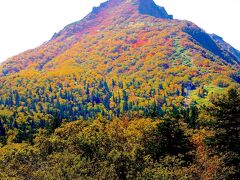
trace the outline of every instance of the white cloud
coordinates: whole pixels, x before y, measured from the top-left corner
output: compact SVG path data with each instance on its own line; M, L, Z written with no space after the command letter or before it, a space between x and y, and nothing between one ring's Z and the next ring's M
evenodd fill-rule
M84 0L28 0L0 0L0 21L1 25L0 32L0 62L11 56L19 53L23 51L37 46L50 39L53 34L61 29L68 24L81 19L89 12L90 12L93 6L98 6L100 2L104 2L106 0L92 0L88 1ZM168 12L174 15L174 18L191 20L204 29L209 32L219 34L227 41L240 50L240 26L238 18L240 15L240 11L238 11L238 7L240 7L240 1L234 0L165 0L154 0L160 5L165 6Z

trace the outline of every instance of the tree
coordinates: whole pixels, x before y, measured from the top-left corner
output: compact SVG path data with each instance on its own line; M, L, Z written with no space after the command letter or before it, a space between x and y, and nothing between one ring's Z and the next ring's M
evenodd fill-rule
M199 111L198 113L198 109L195 103L191 103L190 107L185 110L184 111L184 117L185 121L188 125L189 129L190 128L196 129L198 125L197 123L198 115Z
M213 107L209 108L210 113L215 119L214 125L215 135L207 139L207 143L209 146L214 148L215 152L224 154L228 154L224 160L226 166L230 166L235 168L234 175L229 175L230 180L240 176L240 95L237 89L231 88L226 95L222 97L218 96L211 99Z
M2 144L5 144L6 138L6 131L4 127L1 119L3 118L1 116L0 118L0 147L2 142Z
M178 123L174 120L166 120L161 123L159 123L156 129L153 133L151 137L151 140L147 142L144 146L146 150L151 156L155 161L159 161L160 159L161 158L167 155L172 155L185 154L190 150L191 146L189 141L182 130L181 129Z
M125 90L121 91L123 92L123 111L126 112L129 110L128 103L128 96L126 91Z

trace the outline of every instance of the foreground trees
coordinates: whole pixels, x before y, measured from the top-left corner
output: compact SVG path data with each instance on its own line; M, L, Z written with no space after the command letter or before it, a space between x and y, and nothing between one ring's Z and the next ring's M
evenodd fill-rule
M214 122L213 127L216 134L207 140L210 147L214 148L215 152L220 155L224 155L224 161L227 167L228 167L232 170L226 174L228 179L236 179L240 177L240 95L237 89L231 88L226 95L220 96L214 96L211 101L213 106L209 108L211 114L214 118Z
M26 141L21 143L7 139L7 143L3 137L1 141L7 144L0 148L0 179L198 179L202 180L209 179L237 179L239 175L239 107L240 101L238 89L230 89L226 95L217 95L211 100L212 105L207 108L209 114L204 114L208 118L209 123L202 123L204 118L202 109L197 108L197 105L186 110L183 114L177 113L179 111L173 110L172 117L170 114L162 117L161 119L154 117L149 118L145 117L131 118L124 116L110 120L100 117L90 121L82 120L71 122L62 122L61 126L55 129L49 128L40 128L35 134L34 132L30 142ZM17 132L13 131L8 136L13 139L20 136ZM3 127L0 123L2 137L6 135ZM31 118L27 120L31 123Z
M54 134L49 136L45 130L40 131L34 141L34 145L32 146L23 143L18 145L14 144L6 146L0 150L0 177L3 178L52 179L86 179L90 178L99 179L105 178L112 179L157 178L164 178L166 179L186 177L190 178L194 175L188 170L189 163L193 161L193 156L189 155L192 147L189 137L185 135L178 122L174 120L138 119L129 120L128 118L122 118L121 120L117 119L111 121L99 119L92 122L82 121L78 121L64 125L64 126L55 130Z

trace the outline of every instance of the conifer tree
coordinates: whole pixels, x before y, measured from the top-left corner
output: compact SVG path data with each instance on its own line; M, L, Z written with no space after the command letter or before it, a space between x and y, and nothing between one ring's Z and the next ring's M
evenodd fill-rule
M222 154L228 154L224 160L226 165L235 168L234 175L227 176L232 179L240 177L240 95L237 89L231 88L226 95L222 97L212 98L211 100L213 107L209 109L210 114L215 118L214 129L216 134L212 137L207 139L207 142L209 146L214 148L215 152Z

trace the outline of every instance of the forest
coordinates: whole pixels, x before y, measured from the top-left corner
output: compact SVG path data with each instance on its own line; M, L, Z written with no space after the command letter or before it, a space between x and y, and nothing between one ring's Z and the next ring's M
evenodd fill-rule
M238 87L230 87L225 94L211 94L209 106L202 106L192 105L182 109L175 108L170 111L166 111L161 114L156 113L157 106L148 107L145 111L149 113L137 114L127 113L127 109L122 109L125 113L110 118L101 113L93 119L77 120L61 120L54 118L48 123L39 121L38 124L29 117L25 123L20 125L16 122L12 122L11 118L1 116L0 127L1 140L0 159L0 179L14 178L19 179L238 179L240 171L240 146L239 130L240 118L240 92ZM123 104L127 102L123 92ZM13 99L16 100L16 92ZM17 104L18 100L13 102ZM13 129L7 129L12 126Z

